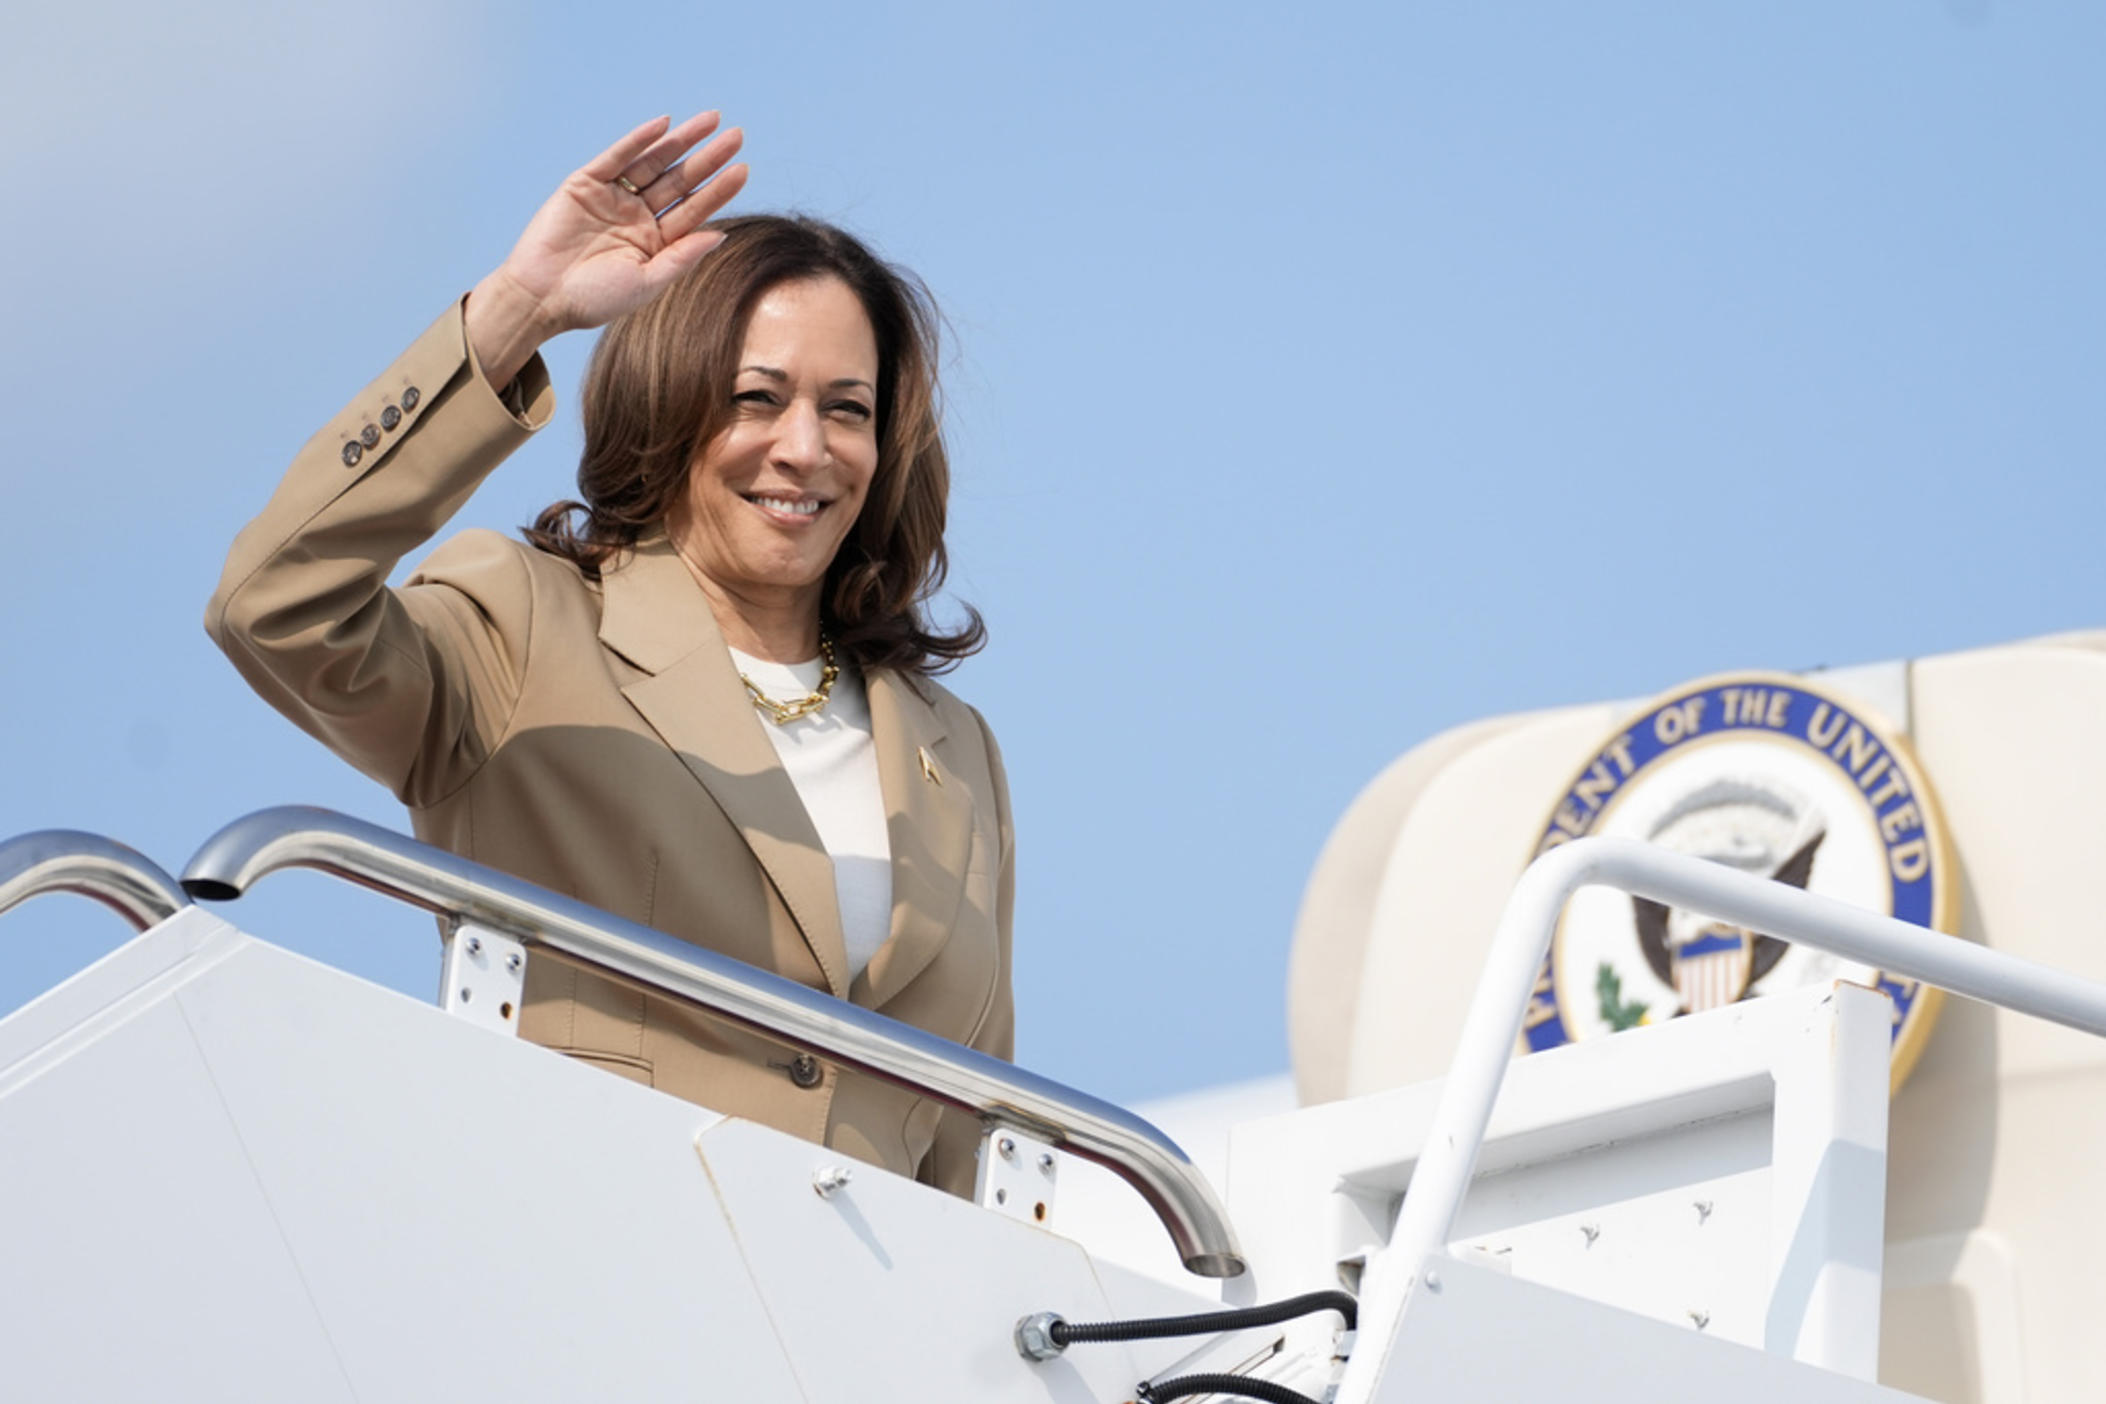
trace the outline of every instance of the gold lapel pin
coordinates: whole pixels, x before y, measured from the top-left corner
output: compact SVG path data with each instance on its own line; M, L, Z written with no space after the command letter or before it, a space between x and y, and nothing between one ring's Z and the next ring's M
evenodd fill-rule
M942 783L941 777L929 752L926 747L918 747L918 755L921 769L924 779L941 787Z

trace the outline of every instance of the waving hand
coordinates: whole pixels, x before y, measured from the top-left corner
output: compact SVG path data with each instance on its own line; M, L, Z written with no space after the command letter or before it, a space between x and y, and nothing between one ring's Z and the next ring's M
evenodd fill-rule
M598 326L648 301L721 242L721 236L701 228L745 185L747 166L727 164L739 149L743 135L736 127L717 134L719 114L707 111L672 127L663 117L641 125L566 179L536 213L506 260L471 293L465 315L469 340L492 386L507 385L542 342L563 331Z

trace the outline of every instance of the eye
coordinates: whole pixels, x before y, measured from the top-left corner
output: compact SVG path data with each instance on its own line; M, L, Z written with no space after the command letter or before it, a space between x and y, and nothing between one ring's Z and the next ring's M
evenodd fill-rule
M870 407L857 400L842 400L835 403L829 407L835 413L842 415L859 423L868 422L874 413Z
M777 398L773 392L765 389L755 389L735 393L733 399L735 404L761 406L773 406L777 404Z

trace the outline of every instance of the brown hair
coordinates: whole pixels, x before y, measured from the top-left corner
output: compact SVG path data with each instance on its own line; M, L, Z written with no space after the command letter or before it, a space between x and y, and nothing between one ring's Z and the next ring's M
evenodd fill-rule
M752 215L714 222L725 241L654 301L610 323L591 355L582 398L584 445L577 478L581 499L553 504L523 534L535 547L571 561L593 579L617 554L660 527L687 489L692 460L728 423L738 359L753 307L770 288L803 279L836 277L856 294L872 324L880 357L876 403L879 462L859 516L826 572L821 613L840 657L865 669L886 668L927 675L944 671L983 646L986 630L978 612L966 605L966 624L948 634L932 627L926 607L947 576L948 558L943 539L949 481L937 386L938 316L926 287L911 273L884 263L856 238L826 223L799 216Z

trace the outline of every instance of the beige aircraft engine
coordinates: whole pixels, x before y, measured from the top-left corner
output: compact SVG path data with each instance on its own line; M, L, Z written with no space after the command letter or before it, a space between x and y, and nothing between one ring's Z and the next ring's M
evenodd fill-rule
M1536 854L1586 833L1635 837L1940 929L2095 981L2106 980L2106 912L2096 876L2106 854L2106 631L1801 676L1751 672L1698 679L1644 702L1612 702L1482 720L1437 736L1400 757L1354 802L1328 842L1303 899L1290 975L1290 1037L1298 1092L1305 1105L1433 1079L1445 1072L1488 941L1516 877ZM1839 978L1883 989L1895 1009L1881 1382L1956 1404L2106 1398L2096 1318L2100 1264L2106 1260L2106 1045L2084 1035L1974 1003L1750 931L1603 889L1586 889L1569 904L1531 999L1517 1055Z

